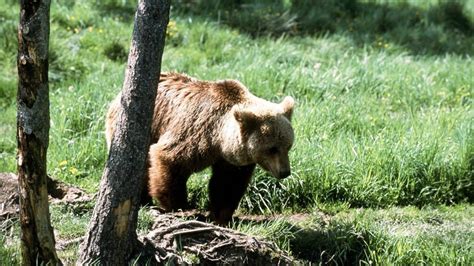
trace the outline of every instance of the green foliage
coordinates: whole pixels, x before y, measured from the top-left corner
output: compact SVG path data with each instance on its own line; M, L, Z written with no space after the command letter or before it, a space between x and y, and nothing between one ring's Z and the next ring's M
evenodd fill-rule
M317 0L310 1L302 0L257 1L253 0L230 1L180 0L176 5L177 12L184 15L190 15L206 17L210 16L222 23L254 37L269 36L295 36L314 35L321 36L329 33L343 34L353 39L354 43L360 46L370 45L381 48L388 43L395 43L416 54L438 54L451 53L472 55L474 50L473 37L474 27L472 11L472 4L467 1L419 1L415 2L406 0L398 1Z
M469 265L474 262L471 241L474 234L472 230L472 217L474 209L469 205L459 205L455 207L428 207L421 209L411 207L401 208L389 208L385 210L363 209L350 209L333 215L317 212L308 215L303 219L295 220L290 216L284 216L275 220L259 222L255 221L240 221L233 225L236 229L250 234L261 235L273 240L283 249L288 251L298 260L324 264L343 264L358 265L365 264L388 265L409 265L418 264Z
M149 209L148 207L145 207L141 208L138 214L138 224L137 226L138 234L143 233L147 233L152 228L154 221L153 216L150 214Z
M303 226L284 221L239 225L239 229L275 238L282 246L305 260L345 263L349 260L385 264L414 264L421 263L472 264L469 248L472 232L458 225L456 219L462 219L461 207L440 208L443 219L455 224L453 231L447 227L417 235L390 234L391 227L396 228L398 218L391 218L384 226L384 211L356 211L350 207L375 208L414 205L421 208L422 215L414 208L402 209L403 219L414 218L408 224L422 232L424 227L417 227L416 220L430 219L428 205L473 203L474 127L473 95L474 7L471 1L331 1L249 1L199 1L174 1L163 61L163 70L183 72L207 80L230 78L239 79L256 95L277 102L291 94L297 101L293 122L296 133L296 142L291 152L292 177L277 181L258 168L240 207L240 213L270 213L310 211L317 207L340 218L313 233L317 223ZM50 77L51 122L48 170L52 177L80 186L90 192L96 192L107 156L104 137L104 118L107 106L121 88L129 45L136 1L120 0L94 1L56 1L51 9ZM15 95L17 87L16 58L18 6L14 0L0 1L0 69L0 172L16 172L16 116ZM83 213L55 206L52 217L60 236L67 239L84 233L90 209ZM188 180L191 205L204 210L208 205L207 184L210 172L202 172ZM0 237L0 264L12 264L19 251ZM152 221L146 213L141 213L140 230L147 230ZM65 256L76 256L70 249Z
M317 202L346 202L351 206L374 206L444 204L472 201L473 120L472 101L472 60L463 55L415 56L410 54L413 50L381 36L381 45L364 44L361 48L350 33L325 27L330 34L318 37L264 38L252 39L236 30L201 17L192 10L196 3L177 7L179 15L172 20L162 68L184 72L205 79L238 78L259 96L276 101L289 94L298 99L294 120L296 143L292 152L293 178L278 182L259 170L242 203L242 208L252 213L279 212L286 209L301 210L312 206ZM50 63L51 95L51 139L48 168L53 176L95 191L106 157L103 133L104 116L107 105L120 88L123 77L123 67L131 31L131 23L125 16L133 12L133 3L126 1L109 1L105 3L59 3L52 8ZM346 1L323 1L319 9L346 18L354 18L370 9L365 5L382 10L391 29L410 20L404 12L416 8L424 18L435 21L428 25L459 28L459 35L471 30L471 16L460 3L424 6L401 3L407 7L397 13L398 4ZM14 171L14 119L15 63L12 59L3 61L0 95L0 104L6 115L1 117L3 137L0 142L3 171ZM203 208L207 203L205 179L190 182L190 196L194 205ZM307 1L292 1L273 6L294 12L316 12L309 7ZM219 7L248 9L255 12L270 5L265 2L258 3L258 7L220 2ZM16 18L3 9L0 13L4 22L0 30L8 33ZM14 57L16 51L10 46L11 41L4 41L2 52L6 59ZM320 13L314 13L313 19L325 19ZM377 32L381 29L371 28L366 31ZM336 19L335 26L345 24ZM462 46L469 44L461 39ZM194 13L191 18L184 14Z
M319 202L345 202L352 206L380 207L398 205L451 204L461 202L472 202L473 119L472 102L473 97L472 60L459 50L455 53L435 56L413 55L414 50L388 36L401 27L412 33L423 34L427 31L441 29L445 34L448 28L465 37L449 38L463 47L471 46L472 14L472 7L456 2L427 5L414 5L408 2L394 4L352 1L322 1L318 9L307 6L307 1L294 1L272 5L269 1L242 3L216 2L215 6L205 2L176 4L176 15L172 19L162 69L184 72L205 79L237 78L259 96L276 101L289 94L298 99L294 120L296 143L291 153L293 177L279 182L258 170L241 207L251 213L279 212L285 210L304 210ZM51 136L48 169L54 177L79 185L90 191L96 191L106 156L103 132L104 116L108 104L121 87L132 22L127 17L133 14L133 1L108 1L104 3L84 1L80 3L59 2L52 7L50 62L51 116ZM1 117L1 171L14 171L15 140L14 135L16 72L13 39L1 42L2 70L0 96L0 106L5 115ZM263 25L257 18L243 15L247 12L258 12L269 7L298 14L298 29L291 37L269 38L262 34L252 34L261 38L253 39L242 33L245 22L225 22L225 11L235 9L242 11L238 19L247 19ZM190 197L194 206L204 208L207 203L206 180L198 177L190 182ZM0 10L1 30L9 39L16 24L13 6ZM347 21L358 24L359 38L372 31L379 39L363 43L345 28ZM322 9L336 19L326 19L327 23L309 21L307 27L303 19L325 20ZM222 10L221 21L212 20L213 11ZM197 7L209 10L210 17L204 18ZM315 23L323 29L304 30ZM413 12L419 12L419 20L412 19Z
M0 265L20 265L20 250L19 245L11 245L13 244L8 245L6 244L7 240L6 236L1 235L0 238ZM18 238L16 240L19 242Z
M0 222L0 265L19 265L20 259L20 240L18 236L19 228L19 223L17 219L6 218Z
M105 47L104 50L104 54L110 59L116 61L122 62L126 62L126 61L128 54L124 47L121 44L114 42Z

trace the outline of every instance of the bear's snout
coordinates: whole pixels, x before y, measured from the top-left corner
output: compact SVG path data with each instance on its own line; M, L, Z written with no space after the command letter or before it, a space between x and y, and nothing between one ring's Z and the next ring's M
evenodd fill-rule
M289 170L283 170L285 171L280 171L279 174L279 178L282 179L283 179L291 175L291 171Z

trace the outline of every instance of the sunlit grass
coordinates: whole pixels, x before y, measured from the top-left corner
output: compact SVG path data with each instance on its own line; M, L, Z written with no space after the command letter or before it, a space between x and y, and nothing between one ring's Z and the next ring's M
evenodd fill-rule
M219 14L213 6L198 10L188 9L184 1L173 9L163 61L162 69L183 72L205 80L230 78L242 80L256 96L278 102L286 95L294 96L297 103L293 121L297 140L291 152L292 176L284 181L275 180L259 169L240 205L240 213L312 212L316 207L335 215L346 210L352 214L322 231L322 235L307 233L310 242L325 234L333 234L336 244L327 248L334 251L338 262L356 259L388 264L425 263L469 264L473 259L467 255L472 244L472 228L460 228L456 221L462 220L461 207L443 207L445 217L459 232L439 227L439 234L410 235L390 219L385 227L383 211L351 211L352 207L391 208L389 212L397 213L395 206L413 205L422 208L423 215L414 215L414 220L425 220L422 216L434 212L425 206L473 203L474 118L473 103L474 72L473 5L468 0L463 8L448 4L438 5L438 1L398 1L402 5L368 1L324 1L325 12L300 7L288 13L279 11L290 8L289 0L267 12L268 4L223 8ZM96 192L107 155L104 136L104 117L108 104L121 89L131 33L135 1L85 1L53 2L51 11L50 76L51 120L48 172L52 177L81 187L92 193ZM0 172L16 172L16 47L17 3L10 0L0 0L0 65ZM274 238L284 248L290 250L305 243L295 242L294 237L304 237L294 231L294 224L279 221L265 224L240 224L239 229ZM54 207L52 216L60 237L73 237L84 233L87 214L75 215L71 210ZM194 175L188 183L192 206L204 209L207 205L207 182L210 172ZM144 212L141 217L140 230L146 230L152 222ZM18 249L0 249L0 254L18 254ZM380 224L359 222L370 217L381 220ZM409 208L402 211L405 218L418 210ZM229 9L236 8L243 15L237 19ZM417 232L426 229L413 225ZM302 11L316 12L313 17ZM359 239L359 235L376 237ZM355 3L355 13L349 8ZM294 13L300 16L292 22Z

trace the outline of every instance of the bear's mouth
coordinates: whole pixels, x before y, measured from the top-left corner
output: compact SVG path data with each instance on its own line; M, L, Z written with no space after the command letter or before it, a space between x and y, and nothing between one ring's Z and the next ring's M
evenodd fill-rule
M262 159L258 161L258 165L263 169L274 177L278 179L284 179L289 176L291 175L290 167L288 163L282 163L282 159L281 161L277 156L272 156L274 157L266 158L262 158Z
M291 175L291 171L289 170L284 170L279 172L279 177L277 178L281 179L284 179L290 176Z
M275 170L267 165L259 163L260 167L266 171L266 172L270 174L274 177L278 179L283 179L287 177L291 174L290 171L291 170L287 170L281 171Z

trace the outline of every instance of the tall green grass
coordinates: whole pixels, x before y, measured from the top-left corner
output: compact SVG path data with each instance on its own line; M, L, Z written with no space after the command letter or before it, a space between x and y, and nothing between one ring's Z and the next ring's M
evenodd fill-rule
M402 45L411 52L417 54L433 54L440 55L445 53L468 54L472 55L474 46L473 41L474 25L472 21L473 4L469 1L454 0L450 1L412 1L408 0L388 1L353 0L279 0L275 1L263 0L258 1L252 0L233 1L229 0L210 1L200 0L180 0L176 6L177 11L189 15L199 16L207 18L211 17L219 22L236 29L253 37L270 36L277 37L283 35L291 36L312 35L322 35L326 33L342 33L352 39L357 45L362 46L367 44L377 46L382 48L391 43Z
M301 216L284 215L272 220L261 221L249 219L243 219L234 223L234 228L245 233L264 236L274 241L283 249L289 252L297 259L303 262L309 262L323 264L364 265L413 265L417 264L470 265L474 262L472 251L473 224L471 220L473 209L471 205L459 205L455 207L440 207L436 208L428 207L420 209L412 207L393 207L382 210L366 209L342 209L331 215L317 211Z
M230 5L220 13L213 5L201 6L213 11L207 16L192 9L194 4L174 5L163 62L163 69L184 72L202 79L234 78L243 81L257 96L276 101L289 94L298 100L293 124L296 132L296 143L291 153L293 177L279 183L259 170L241 205L244 210L258 212L307 209L319 202L345 202L352 206L380 207L398 205L450 204L473 201L473 86L472 35L465 32L472 30L473 7L458 3L448 7L433 1L428 4L342 1L328 1L316 10L301 7L302 1L283 2L279 7L297 16L297 30L275 31L269 25L267 30L252 32L245 20L260 21L245 12L257 12L270 6L267 2ZM52 4L50 59L51 125L48 169L52 176L80 186L92 192L96 190L106 157L103 131L104 117L108 104L121 87L131 31L134 1L108 1L101 3L91 1L61 2ZM5 38L1 40L0 59L1 68L0 105L2 111L0 133L0 171L15 171L15 142L16 40L17 6L4 0L0 12L0 32ZM197 207L206 207L206 172L190 182L192 198ZM422 34L429 30L439 31L443 49L434 50L428 45L432 40ZM381 32L379 17L366 14L372 10L381 11L392 26ZM402 32L416 35L419 43L403 42ZM410 28L406 24L406 19L412 15L421 17ZM225 15L229 8L238 10L242 16ZM321 10L327 10L336 20L324 17ZM356 23L353 33L347 23ZM459 22L453 15L460 14Z
M255 95L277 102L287 95L292 95L297 101L293 122L296 134L296 142L290 154L293 176L280 182L258 169L240 206L240 213L267 213L307 212L310 218L302 223L285 220L269 221L261 223L240 221L233 225L239 230L269 237L301 260L324 263L409 264L472 264L472 213L474 169L474 112L473 108L474 78L474 5L472 1L354 1L303 1L295 0L273 1L198 1L174 0L163 61L163 70L181 71L206 80L230 78L242 80ZM121 89L129 46L136 1L121 0L89 1L61 1L53 1L51 11L50 76L51 122L48 172L53 177L95 192L107 157L104 136L104 117L108 104ZM0 172L16 172L16 138L16 31L19 8L16 1L0 0L0 167ZM72 238L84 234L90 208L76 210L62 205L52 207L52 220L59 238ZM18 228L1 224L0 229L0 264L18 264ZM197 208L206 208L208 171L192 176L188 183L190 202ZM73 262L77 252L77 246L60 253L66 262ZM152 220L146 212L140 214L140 230L147 230ZM362 206L370 209L349 209Z

